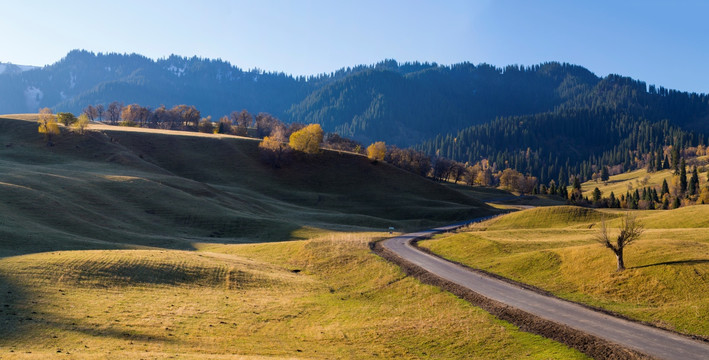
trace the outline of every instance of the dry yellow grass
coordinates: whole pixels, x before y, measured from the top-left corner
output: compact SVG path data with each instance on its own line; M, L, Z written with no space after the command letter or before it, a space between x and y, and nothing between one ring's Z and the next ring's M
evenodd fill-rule
M641 190L646 187L656 188L659 191L665 179L671 187L673 175L673 170L663 170L655 172L649 172L643 168L638 170L611 176L608 182L597 181L588 181L582 184L582 188L583 196L592 197L593 190L597 187L600 189L604 197L608 197L612 191L616 197L627 194L625 192L633 192L637 189ZM700 188L706 185L706 174L699 175L700 183Z
M361 358L455 358L466 359L549 358L570 359L584 356L550 340L522 332L449 294L405 276L394 266L372 254L366 244L383 233L326 235L312 240L250 245L196 244L197 252L166 250L117 250L52 252L0 259L0 301L5 305L0 313L0 358L53 357L67 355L72 358L167 358L176 356L190 358L259 357L340 359Z
M584 209L575 212L559 211L564 209L534 209L507 215L480 225L472 231L438 238L421 244L442 256L548 290L561 297L601 307L638 319L687 333L709 337L709 322L704 315L709 313L709 241L708 231L709 206L695 206L668 211L652 211L636 212L647 229L638 242L628 247L625 252L626 271L619 273L615 271L615 256L592 239L603 215L608 221L609 227L618 226L619 219L610 220L615 212ZM566 217L571 213L577 214L574 218ZM539 226L534 226L535 219L539 219Z
M47 147L29 116L24 121L0 119L0 236L0 358L75 358L79 359L170 358L319 358L324 359L375 358L584 358L581 354L551 341L522 332L459 299L405 276L399 269L369 252L367 242L384 234L363 232L390 226L420 228L488 212L488 207L455 191L382 164L373 165L363 157L325 151L316 159L305 159L291 167L275 170L259 162L256 142L239 139L139 131L103 130L82 136L66 134ZM309 238L309 240L247 245L241 243ZM360 232L355 235L330 235L334 230Z

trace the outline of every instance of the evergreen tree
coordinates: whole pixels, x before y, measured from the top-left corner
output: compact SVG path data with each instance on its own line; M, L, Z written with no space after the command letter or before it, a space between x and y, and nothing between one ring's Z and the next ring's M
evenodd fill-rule
M663 181L661 189L661 193L660 195L662 196L666 194L669 194L669 189L668 184L666 180L667 179L663 179Z
M679 208L681 205L679 197L675 197L673 200L671 207L673 209Z
M679 158L679 151L676 145L672 147L671 156L671 166L674 171L675 175L679 174L679 167L680 163Z
M592 198L594 204L598 204L601 199L602 195L602 192L597 188L599 187L595 187L593 191Z
M607 167L606 166L602 166L601 171L601 180L604 181L604 182L609 180L609 172Z
M664 197L664 199L662 203L662 209L666 210L669 209L670 204L669 201L669 197Z
M573 183L572 188L575 190L581 190L581 186L580 182L579 177L575 176L573 178Z
M660 171L663 167L662 151L663 150L659 149L656 154L655 160L655 164L656 168L655 169L656 171Z
M686 164L684 158L682 158L679 166L680 186L681 193L684 194L687 190L688 183L687 179L686 168Z
M692 175L689 181L688 187L688 191L689 195L696 195L698 192L699 184L699 180L698 173L696 165L693 170Z

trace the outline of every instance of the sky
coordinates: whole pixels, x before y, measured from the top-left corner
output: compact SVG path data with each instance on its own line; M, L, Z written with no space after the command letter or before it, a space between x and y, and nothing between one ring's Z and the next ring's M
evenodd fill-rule
M167 57L172 54L225 60L245 70L256 68L296 75L328 73L343 67L374 63L384 60L435 62L446 65L462 62L486 63L501 67L510 64L531 65L549 61L566 62L583 66L600 76L619 74L668 88L709 94L709 1L599 0L590 1L458 0L423 1L419 0L267 0L249 1L209 0L197 1L169 0L73 1L0 0L0 62L42 66L57 62L74 48L97 52L138 53L154 59Z

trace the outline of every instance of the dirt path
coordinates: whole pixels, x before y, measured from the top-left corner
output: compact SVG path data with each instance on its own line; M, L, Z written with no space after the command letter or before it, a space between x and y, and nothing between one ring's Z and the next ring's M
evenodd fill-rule
M709 344L691 339L671 332L608 315L577 304L541 294L483 274L471 271L467 268L426 253L414 247L411 242L416 239L425 238L437 233L453 230L461 225L457 224L449 226L400 236L386 240L381 243L382 247L408 262L443 279L468 289L486 298L514 308L542 319L547 320L642 353L658 359L704 360L709 359Z

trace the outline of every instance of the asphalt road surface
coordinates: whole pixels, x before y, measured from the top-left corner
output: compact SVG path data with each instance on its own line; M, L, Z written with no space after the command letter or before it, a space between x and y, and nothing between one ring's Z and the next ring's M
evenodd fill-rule
M461 225L458 224L404 235L385 240L382 245L404 259L438 276L462 286L488 298L540 317L598 337L659 359L695 360L709 360L709 344L691 339L674 333L622 319L586 308L577 304L540 294L514 285L510 283L474 272L461 266L418 250L410 242L415 239L428 237L434 234L452 230Z

